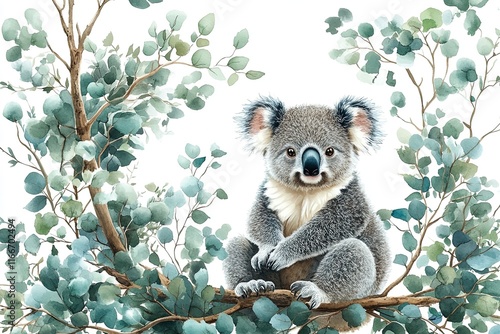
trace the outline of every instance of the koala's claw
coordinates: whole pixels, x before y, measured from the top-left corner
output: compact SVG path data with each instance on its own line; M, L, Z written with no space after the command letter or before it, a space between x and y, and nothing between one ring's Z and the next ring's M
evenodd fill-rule
M256 280L251 280L247 282L243 282L238 284L234 289L236 296L246 298L250 296L253 292L257 295L264 292L270 292L275 290L275 286L273 282L269 281L265 281L261 279Z
M324 291L318 287L315 283L308 281L297 281L292 283L290 287L291 292L295 295L297 299L302 299L311 298L307 304L310 309L314 309L319 307L321 303L326 303L330 301L330 299Z
M267 265L270 254L273 252L274 248L272 247L263 247L263 248L259 250L257 254L252 257L251 262L252 268L257 271L268 268L268 265Z

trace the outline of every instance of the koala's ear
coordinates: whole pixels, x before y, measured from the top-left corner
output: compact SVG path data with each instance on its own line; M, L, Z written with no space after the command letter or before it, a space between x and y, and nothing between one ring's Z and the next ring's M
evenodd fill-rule
M285 112L285 108L282 102L276 99L269 97L260 97L259 99L244 106L243 112L239 115L235 117L237 123L242 137L248 141L250 150L264 154L274 134L282 119Z
M376 106L371 102L364 98L359 98L348 96L340 100L336 107L336 111L339 122L343 127L347 129L356 154L363 152L368 152L370 148L377 148L381 143L383 135L380 130L379 112Z

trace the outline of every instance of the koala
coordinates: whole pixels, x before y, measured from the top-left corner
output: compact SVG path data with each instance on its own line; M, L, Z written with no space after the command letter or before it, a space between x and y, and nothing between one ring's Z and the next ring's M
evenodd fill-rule
M242 136L248 143L250 150L262 154L265 160L266 176L259 189L248 219L246 238L242 236L231 239L226 246L228 257L224 260L223 267L228 288L233 289L237 296L245 297L277 289L290 289L299 298L309 299L309 308L317 308L321 303L351 300L378 293L387 277L391 261L389 247L382 224L371 208L361 187L356 172L356 163L359 155L379 146L382 137L376 107L365 98L343 97L335 107L308 105L286 108L282 102L270 97L263 97L246 105L242 113L236 117Z

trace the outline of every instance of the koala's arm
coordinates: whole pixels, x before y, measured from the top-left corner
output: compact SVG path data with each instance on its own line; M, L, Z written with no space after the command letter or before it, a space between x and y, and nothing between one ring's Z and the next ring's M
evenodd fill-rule
M254 269L259 269L266 265L270 254L277 244L284 240L283 229L282 223L276 213L268 207L269 203L268 199L264 194L264 188L261 187L254 205L252 208L248 224L248 239L253 243L257 245L259 249L258 253L252 258L252 265Z
M318 256L325 253L334 245L340 241L349 238L359 236L364 229L370 217L366 216L371 214L365 206L350 199L333 199L328 202L326 206L322 209L307 223L302 226L291 235L279 243L269 257L267 265L270 269L276 270L280 270L289 266L299 261Z

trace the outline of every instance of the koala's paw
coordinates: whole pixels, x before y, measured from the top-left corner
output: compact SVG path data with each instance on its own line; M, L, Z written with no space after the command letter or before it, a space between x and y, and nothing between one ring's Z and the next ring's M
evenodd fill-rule
M314 283L309 281L297 281L291 284L290 289L295 295L297 299L302 298L306 298L304 299L311 298L307 304L312 309L318 308L321 303L326 303L330 302L330 300L326 293L321 289Z
M267 268L275 271L279 271L290 266L299 260L298 258L294 258L288 249L286 248L284 242L278 244L270 254L267 261Z
M257 271L259 271L267 267L267 263L270 255L274 248L275 247L264 247L260 248L256 255L253 256L251 260L251 264L253 269Z
M236 296L245 298L249 297L253 293L257 294L264 292L269 292L275 290L275 286L273 282L269 281L265 281L261 279L256 280L251 280L248 282L243 282L238 284L234 289Z

